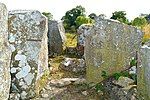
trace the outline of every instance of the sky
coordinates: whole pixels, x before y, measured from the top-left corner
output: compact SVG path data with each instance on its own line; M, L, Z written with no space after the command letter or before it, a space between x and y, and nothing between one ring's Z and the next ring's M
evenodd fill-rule
M0 2L5 4L6 5L8 10L38 10L42 12L51 12L55 20L60 20L65 14L65 12L79 5L83 6L86 10L86 14L88 15L91 13L96 13L97 15L101 14L105 14L108 18L112 16L112 12L117 11L126 11L127 15L127 18L131 20L136 17L140 15L141 13L146 14L150 14L150 0L0 0Z

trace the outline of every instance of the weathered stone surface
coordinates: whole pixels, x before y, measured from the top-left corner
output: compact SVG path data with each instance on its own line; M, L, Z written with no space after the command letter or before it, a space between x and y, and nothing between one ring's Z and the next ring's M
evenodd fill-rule
M92 27L92 25L88 24L84 24L80 26L77 31L78 35L77 40L77 53L79 56L83 56L84 54L85 38L88 33L88 32Z
M86 83L86 80L83 78L63 78L59 80L58 79L54 80L51 80L49 84L52 86L61 87L67 86L71 84L75 84L74 85Z
M48 25L48 43L49 55L51 56L55 54L59 55L60 54L63 52L63 49L65 41L66 41L65 30L61 22L60 22L49 20Z
M125 85L125 87L121 87L120 85L116 84L115 85L113 81L115 80L109 79L107 81L103 82L103 85L102 85L104 89L105 93L104 91L104 98L108 99L107 100L141 100L139 99L138 99L137 92L137 86L135 85L128 85L130 84ZM126 84L126 82L124 83Z
M85 72L86 68L85 62L84 59L68 58L64 58L66 59L64 61L60 63L60 68L62 68L64 70L76 73L83 72Z
M28 99L35 96L38 92L40 83L39 81L46 70L48 70L48 54L47 39L48 23L46 17L45 17L38 11L10 11L9 14L8 24L9 26L9 40L11 47L12 52L11 61L11 65L12 85L12 91L19 91L17 92L21 95L21 99Z
M141 98L145 98L142 100L150 100L150 47L149 47L146 45L142 46L142 47L140 51L140 59L139 63L140 61L137 71L137 84L138 92Z
M9 97L9 100L20 100L20 94L18 93L11 93Z
M5 5L1 3L0 4L0 100L7 100L9 96L10 86L11 77L10 76L10 56L11 52L9 51L8 44L8 27L7 23L8 19L7 9Z
M96 21L95 25L93 27L89 32L90 33L86 36L85 45L85 60L87 67L86 74L87 72L87 80L90 82L99 82L103 80L102 73L102 72L106 72L107 75L111 75L117 72L123 71L124 70L130 67L129 63L131 59L131 58L136 56L136 52L139 51L139 46L140 48L141 41L143 34L141 31L131 26L126 25L121 23L110 20L98 18Z
M127 77L120 76L118 80L113 81L113 83L118 85L122 87L126 87L133 84L134 82L135 81Z

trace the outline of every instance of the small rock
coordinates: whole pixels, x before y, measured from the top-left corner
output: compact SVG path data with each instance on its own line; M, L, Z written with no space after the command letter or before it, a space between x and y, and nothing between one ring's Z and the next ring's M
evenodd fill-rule
M134 66L130 68L129 71L130 74L136 74L136 66Z
M126 87L133 84L134 82L134 80L130 79L131 78L121 76L121 78L120 76L118 80L114 80L113 83L123 87Z
M45 86L46 91L47 90L51 90L52 89L50 85L49 84Z
M48 98L49 96L50 95L43 93L45 94L41 94L42 98Z
M86 66L84 60L85 59L68 58L64 58L66 59L62 62L61 61L60 68L62 68L64 70L76 73L83 72L85 72L86 68Z
M86 96L88 95L88 92L87 91L83 91L82 94Z
M10 93L9 98L9 100L20 100L20 94L18 93Z

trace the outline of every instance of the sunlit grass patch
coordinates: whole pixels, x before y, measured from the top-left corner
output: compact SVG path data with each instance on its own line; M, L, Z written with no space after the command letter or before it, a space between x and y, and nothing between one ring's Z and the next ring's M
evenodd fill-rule
M73 33L67 33L65 34L67 39L67 40L65 44L66 47L76 47L77 45L77 34Z

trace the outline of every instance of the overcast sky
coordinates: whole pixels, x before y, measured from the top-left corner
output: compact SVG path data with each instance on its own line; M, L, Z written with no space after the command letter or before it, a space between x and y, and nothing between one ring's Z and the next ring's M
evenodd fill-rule
M85 7L87 14L89 14L93 12L99 15L103 13L104 14L108 17L110 17L112 14L112 12L121 10L126 11L128 19L132 19L137 16L141 14L141 13L148 14L150 13L150 0L0 0L0 2L5 3L9 11L10 10L14 10L18 9L27 10L38 10L42 12L51 12L53 15L54 19L59 20L65 13L67 11L78 5Z

